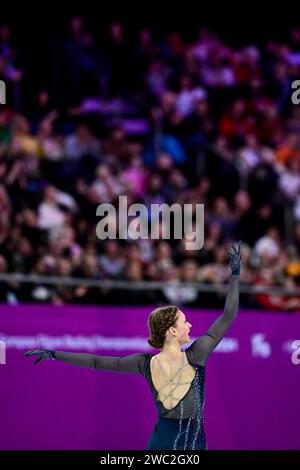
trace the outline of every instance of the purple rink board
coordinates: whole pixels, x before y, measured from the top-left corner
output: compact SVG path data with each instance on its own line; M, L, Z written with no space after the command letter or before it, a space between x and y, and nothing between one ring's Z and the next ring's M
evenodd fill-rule
M86 449L105 450L145 449L156 420L156 409L153 396L145 378L141 375L94 370L49 360L33 365L33 358L24 358L24 352L31 349L43 348L118 356L123 356L139 352L159 353L147 345L148 330L146 322L152 307L114 307L42 306L38 305L14 306L1 305L0 326L1 361L0 370L0 402L1 412L0 449ZM300 339L300 313L241 311L225 337L208 360L206 370L205 430L209 449L300 449L300 409L299 400L300 364L293 360L298 352L293 342ZM204 333L221 312L187 309L183 309L192 325L191 340Z

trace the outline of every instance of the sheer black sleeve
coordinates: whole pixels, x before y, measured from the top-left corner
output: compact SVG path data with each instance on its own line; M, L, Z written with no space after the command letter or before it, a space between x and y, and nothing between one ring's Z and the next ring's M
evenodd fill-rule
M186 350L190 362L205 366L208 357L225 335L237 315L239 300L239 275L232 275L230 280L228 293L226 299L224 311L222 315L218 317L206 333L195 340Z
M121 357L109 356L101 356L92 354L80 353L75 353L59 351L55 351L55 359L66 363L83 367L92 368L98 370L107 370L126 373L145 375L145 365L147 357L147 354L143 354L139 353Z

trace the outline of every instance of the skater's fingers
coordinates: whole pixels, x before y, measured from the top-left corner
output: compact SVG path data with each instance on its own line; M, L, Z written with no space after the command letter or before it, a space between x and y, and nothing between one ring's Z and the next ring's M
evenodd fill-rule
M231 246L234 252L235 255L236 253L237 255L238 251L235 245L233 243Z
M39 353L35 350L29 350L31 351L27 351L24 355L27 357L34 355L36 355Z

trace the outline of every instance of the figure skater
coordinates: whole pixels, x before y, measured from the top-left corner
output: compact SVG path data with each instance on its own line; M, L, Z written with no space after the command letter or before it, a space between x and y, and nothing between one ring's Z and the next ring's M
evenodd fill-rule
M151 333L148 342L151 346L160 350L159 354L139 353L121 357L104 356L40 349L25 352L25 357L39 356L34 365L44 359L51 359L98 370L108 370L133 374L142 374L146 379L153 393L158 413L158 418L147 445L146 450L207 450L203 421L205 372L206 362L208 357L222 339L237 316L239 297L239 278L241 266L242 250L242 245L240 241L237 248L232 244L233 252L229 252L230 258L231 276L223 314L219 316L205 334L197 338L185 351L180 350L182 346L190 342L189 332L192 326L187 320L185 314L177 306L167 306L155 309L148 318L148 325Z

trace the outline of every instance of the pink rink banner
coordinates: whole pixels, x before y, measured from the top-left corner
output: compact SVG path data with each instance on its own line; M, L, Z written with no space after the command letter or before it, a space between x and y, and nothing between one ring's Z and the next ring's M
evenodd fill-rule
M141 375L96 370L70 365L59 361L45 360L34 366L34 358L25 358L23 353L31 349L45 348L110 356L124 356L135 353L158 353L147 344L148 333L147 320L152 307L113 307L43 306L39 305L13 306L1 305L0 322L0 407L1 411L0 448L6 450L78 449L109 450L144 449L157 419L154 398L145 378ZM299 395L300 373L300 343L296 344L300 337L300 314L261 311L241 311L225 337L207 361L205 397L205 431L209 449L300 449L300 414ZM202 335L222 311L183 309L192 326L191 341Z

